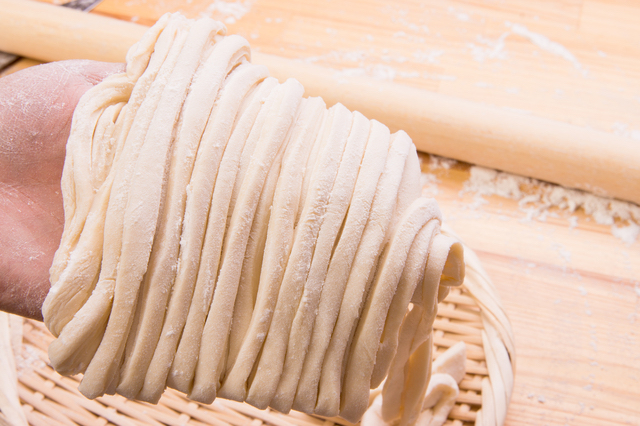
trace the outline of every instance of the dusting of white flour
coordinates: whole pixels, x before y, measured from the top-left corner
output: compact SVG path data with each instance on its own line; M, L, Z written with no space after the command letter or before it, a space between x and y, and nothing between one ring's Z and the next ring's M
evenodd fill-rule
M204 17L214 18L222 21L228 24L233 24L249 12L255 0L235 1L214 0L209 5L200 15Z
M588 77L588 71L570 51L566 47L559 43L550 39L544 35L530 30L522 24L506 21L505 26L510 29L502 34L495 40L479 35L476 38L477 43L467 43L467 46L475 61L480 62L485 62L486 60L507 59L508 55L506 48L506 41L510 36L514 35L526 38L537 47L545 51L561 58L572 64L574 68L580 72L584 77Z
M570 189L537 180L473 165L470 169L470 179L465 182L463 192L472 192L479 196L486 195L496 195L519 201L520 209L527 214L527 219L544 219L549 212L549 208L554 207L566 212L571 213L581 209L597 223L603 225L611 226L613 235L631 245L637 238L640 233L640 207L631 203L606 198L575 189Z
M510 28L513 33L529 39L534 44L538 47L550 53L560 57L568 61L579 71L586 77L588 74L587 70L568 49L559 43L553 41L541 34L530 31L527 27L521 24L507 22L506 25Z
M465 182L461 194L474 194L474 200L471 207L477 208L489 202L482 197L495 195L519 201L519 208L525 215L524 221L535 220L544 221L553 208L570 215L581 210L598 224L610 226L612 235L628 244L633 244L640 236L640 205L599 196L579 190L567 188L535 179L520 176L478 166L470 166L470 178ZM429 165L431 170L442 168L449 169L456 161L431 155ZM434 179L423 173L423 183L433 187ZM577 224L577 216L569 216L569 225L574 228ZM437 189L429 188L428 192L437 194Z

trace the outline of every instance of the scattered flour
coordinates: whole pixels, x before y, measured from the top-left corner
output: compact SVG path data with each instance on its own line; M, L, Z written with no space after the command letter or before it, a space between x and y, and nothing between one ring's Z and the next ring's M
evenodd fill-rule
M528 220L545 218L550 208L554 207L566 212L571 213L581 209L599 224L611 226L612 234L628 244L635 242L640 233L640 207L632 203L600 197L580 190L570 189L537 180L477 166L472 166L470 170L470 178L464 185L463 192L470 192L479 195L496 195L519 201L520 209L526 213Z
M640 140L640 130L634 129L630 129L628 124L620 122L615 122L612 126L613 133L621 136L630 138L636 140Z
M213 0L205 10L199 15L202 17L208 17L223 21L227 24L233 24L249 12L255 0L233 1Z
M419 49L413 52L413 57L416 62L422 63L439 64L439 57L443 55L446 52L443 50L430 49L425 50Z
M409 10L400 10L396 13L400 16L392 16L391 19L392 22L400 25L409 31L416 33L423 33L428 34L430 31L427 25L424 24L424 19L420 19L418 23L410 22L407 18L408 13L409 15ZM410 35L403 31L394 33L394 37L406 37L410 39L417 40L425 40L421 37Z
M510 34L510 32L505 32L496 40L494 40L478 35L475 40L480 44L468 43L467 46L471 51L473 58L478 62L483 62L488 59L507 59L507 52L505 49L505 40Z
M47 366L41 357L41 350L25 342L20 352L15 354L17 371L18 377L28 376L30 374L35 370L41 369Z
M399 73L394 67L378 64L376 65L371 65L354 68L344 68L334 73L334 77L341 83L341 77L351 77L366 76L378 80L393 81ZM408 76L411 77L412 73ZM403 77L407 77L404 74Z
M453 81L457 80L457 76L452 75L440 74L431 74L424 72L426 73L422 73L422 78L443 81Z
M421 178L422 196L430 198L436 198L439 192L438 187L438 179L436 175L431 173L422 173Z
M313 56L304 58L304 61L308 63L314 63L320 61L341 61L358 62L362 63L364 61L368 58L368 53L364 50L353 50L347 51L337 50L333 50L328 53L324 55L317 56Z
M468 13L462 12L458 10L455 7L451 6L447 9L449 13L454 15L457 19L464 22L468 22L470 20L470 16Z
M412 71L407 71L395 68L394 66L383 64L367 64L367 62L372 56L375 49L371 48L367 50L352 50L348 51L338 50L334 50L322 55L299 58L306 63L329 62L354 62L357 66L351 67L347 67L340 69L333 69L333 75L340 85L349 81L343 77L366 77L378 80L394 81L396 78L405 79L420 78L432 80L447 81L454 81L458 77L450 75L432 74L426 72ZM438 63L438 58L446 52L439 50L422 50L418 49L413 54L413 58L416 63L430 63L434 64ZM388 49L383 49L380 58L383 62L403 64L409 62L410 58L405 56L389 54Z
M640 234L640 227L635 223L630 223L629 225L620 227L614 226L612 227L612 231L613 235L628 244L633 244L636 240Z
M560 57L568 61L584 76L588 77L588 71L568 49L561 44L551 40L547 37L541 34L530 31L527 27L521 24L506 21L505 25L510 29L501 35L495 40L490 39L480 35L476 37L476 43L466 43L475 61L480 62L484 62L491 59L506 59L508 54L505 48L507 38L512 35L517 35L525 38L541 49L547 52Z
M438 169L442 168L448 170L459 162L457 160L445 157L434 155L429 155L429 167L432 169Z
M412 72L398 71L398 77L403 78L418 78L420 77L420 73L416 72Z
M406 33L405 31L398 31L392 34L393 39L394 38L401 38L413 43L421 44L425 44L426 42L425 38L424 37Z
M519 201L519 208L525 215L524 221L538 220L543 222L550 213L551 208L557 209L561 212L568 213L569 225L572 229L577 226L577 217L573 215L576 211L581 210L598 224L610 226L612 235L630 245L634 243L640 236L640 205L599 196L579 190L566 188L550 183L478 166L470 166L470 178L465 182L460 195L473 194L474 198L469 208L476 209L489 202L482 197L495 195ZM430 171L440 168L450 169L457 161L432 155L428 159ZM432 179L424 184L436 182ZM432 193L435 189L429 189Z
M521 24L506 22L507 27L509 27L513 33L529 39L534 44L540 48L550 53L560 57L568 61L579 71L586 77L588 73L587 69L583 67L574 55L565 47L559 43L553 41L541 34L530 31L527 27Z
M403 63L408 61L408 58L404 56L400 56L383 55L380 59L385 62L392 62Z

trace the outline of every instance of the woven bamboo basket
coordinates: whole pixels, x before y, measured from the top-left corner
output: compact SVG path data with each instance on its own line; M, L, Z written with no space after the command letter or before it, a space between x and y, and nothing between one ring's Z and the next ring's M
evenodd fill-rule
M42 323L24 319L22 352L16 355L19 399L30 425L116 425L120 426L139 425L208 425L225 426L234 425L314 426L351 425L341 419L326 419L295 412L285 415L272 410L259 410L247 404L217 399L210 406L190 401L181 393L168 389L157 405L128 400L118 395L100 397L94 400L86 399L77 389L81 377L62 377L48 365L47 347L54 338ZM465 246L465 258L467 265L467 276L461 288L455 288L439 306L434 326L434 357L438 356L457 342L464 341L467 346L466 374L459 387L460 393L445 425L503 425L513 385L514 354L513 337L509 321L499 301L496 291L475 254ZM0 425L4 421L0 413Z

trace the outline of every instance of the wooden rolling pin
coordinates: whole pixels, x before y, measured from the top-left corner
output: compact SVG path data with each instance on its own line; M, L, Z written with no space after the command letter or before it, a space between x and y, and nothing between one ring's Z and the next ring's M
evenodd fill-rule
M411 136L419 150L509 172L634 202L640 205L640 143L611 134L481 104L406 86L359 77L353 78L337 77L333 71L296 61L254 52L251 61L268 66L272 75L282 80L293 76L304 85L308 96L322 96L329 106L339 102L389 126L392 131L403 129ZM87 59L122 62L129 47L140 38L146 27L132 23L28 0L0 0L0 50L44 61L72 59Z

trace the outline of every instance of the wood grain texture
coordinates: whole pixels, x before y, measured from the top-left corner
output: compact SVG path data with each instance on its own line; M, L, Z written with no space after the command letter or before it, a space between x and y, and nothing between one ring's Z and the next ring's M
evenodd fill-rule
M406 129L420 150L593 192L597 194L640 203L640 144L626 137L539 116L518 109L489 105L455 94L395 82L397 76L421 81L430 76L426 73L401 71L391 65L365 63L370 55L364 50L330 52L335 58L360 63L357 67L336 69L315 65L323 57L289 59L259 52L259 46L253 54L253 62L268 65L273 75L282 81L290 77L298 78L311 96L322 96L329 105L340 102L388 125L393 130ZM0 36L0 49L45 61L80 58L115 61L123 61L126 50L144 31L145 26L43 5L39 2L20 0L0 0L4 13L0 18L4 31ZM521 22L502 20L505 30L495 41L479 34L475 39L480 45L466 43L475 62L509 59L507 40L523 38L543 51L557 57L584 78L599 80L568 48L544 34L531 30ZM233 24L249 11L249 3L216 2L199 12L198 16L219 12L227 14L225 21ZM394 56L385 55L379 58L388 63L428 62L437 63L447 50L417 51ZM363 9L363 3L349 3L350 25L343 30L355 35L360 31L357 10ZM428 25L418 25L403 18L394 21L413 31L430 33ZM616 132L640 138L640 133L622 122L614 122ZM446 11L460 21L472 24L471 15L450 6ZM522 83L546 78L549 73L531 68ZM389 40L408 37L403 29L382 37L382 46L393 45ZM375 53L376 36L367 33L360 44ZM318 10L310 6L306 12L322 18L331 8ZM325 35L334 36L339 30L326 26ZM554 80L566 73L558 69L551 72ZM426 42L424 37L410 36L410 41ZM492 87L490 83L481 80L475 86ZM191 4L188 15L193 15L198 5ZM519 94L520 88L505 89L512 94ZM375 21L385 23L386 14ZM409 10L402 9L400 15L409 15ZM275 18L275 23L283 23L283 18ZM274 22L274 18L266 17L265 22ZM297 36L305 34L300 27ZM249 37L260 38L252 32ZM598 50L600 57L607 54Z
M188 4L178 0L104 0L95 12L148 25L165 12L180 10L190 17L205 15L228 20L229 31L245 36L258 51L335 69L346 75L360 75L430 90L438 93L624 136L632 143L640 143L640 108L640 3L631 0L491 1L386 1L378 0L304 1L260 0L245 3L236 17L212 8L217 2L194 0ZM479 205L473 194L460 194L469 175L468 165L459 164L449 169L429 169L426 155L422 169L437 179L429 190L436 195L448 223L477 252L499 290L514 327L517 347L516 383L506 424L511 426L548 425L640 425L640 241L627 245L612 235L610 226L599 225L581 212L571 215L556 210L543 221L527 219L517 202L495 196L483 198L487 203Z
M629 132L640 129L640 47L636 41L639 35L640 4L634 1L566 0L555 2L516 0L502 2L464 1L431 1L405 0L391 3L383 0L311 1L258 0L241 2L250 5L246 14L232 23L226 22L230 32L245 36L258 51L318 64L353 74L375 76L408 85L497 106L528 111L532 114L607 131ZM96 12L149 25L165 12L179 10L191 17L205 15L220 19L232 16L210 6L210 1L194 0L187 6L182 1L106 0L96 8ZM575 62L546 46L536 34L562 47L575 58ZM513 29L513 23L525 27L529 36Z
M422 170L437 175L437 199L444 213L445 221L476 251L497 287L513 326L516 339L516 381L506 425L636 425L640 418L640 344L638 332L640 307L640 241L629 246L613 237L609 227L593 223L593 219L578 212L576 226L571 225L570 214L555 210L545 221L529 220L516 201L495 196L483 197L487 203L479 205L473 193L460 195L469 176L467 166L459 164L448 170L440 169L430 170L426 160Z

